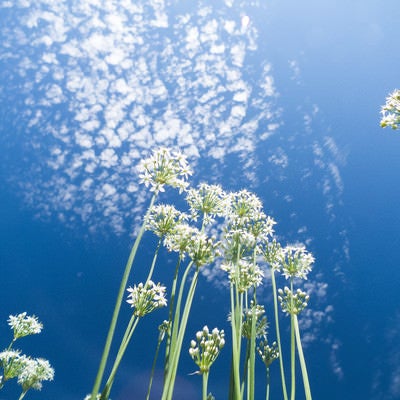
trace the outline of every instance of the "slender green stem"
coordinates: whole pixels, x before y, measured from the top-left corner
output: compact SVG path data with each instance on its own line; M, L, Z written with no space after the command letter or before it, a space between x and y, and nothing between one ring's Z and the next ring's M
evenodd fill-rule
M269 367L267 367L266 370L266 400L269 400L270 394L270 374Z
M279 320L277 300L277 294L275 276L275 272L273 268L271 268L271 276L273 292L274 309L276 334L278 346L279 354L279 359L281 379L282 388L283 396L284 400L288 400L285 378L285 374L283 362L283 356L281 342L280 333Z
M305 360L301 342L300 333L297 315L294 315L294 324L296 340L298 352L300 363L302 374L306 400L312 400L311 391L308 376Z
M171 345L172 325L172 321L173 311L175 304L175 300L178 274L182 258L180 254L178 261L176 265L175 270L171 291L169 306L168 326L167 331L167 342L165 352L164 378L165 379L168 368L168 363ZM189 272L189 269L186 270Z
M157 245L153 258L151 266L144 286L146 287L148 282L151 280L154 270L160 247L162 242L162 238L160 238Z
M255 392L255 350L256 324L257 320L256 311L254 307L252 310L251 337L250 340L250 350L249 365L248 388L248 400L254 400ZM255 307L255 304L252 305Z
M115 305L106 341L98 370L91 395L90 400L95 400L99 390L102 381L110 350L122 302L127 283L138 247L145 230L145 223L149 212L153 206L158 193L154 193L151 199L150 204L145 216L141 227L139 231L130 253L122 278Z
M292 311L290 315L291 329L291 341L290 339L291 345L291 400L295 400L296 381L295 370L295 343L294 322L294 316L295 316L293 312ZM293 279L292 277L290 281L291 299L291 310L293 310Z
M125 332L124 337L122 341L116 357L109 377L105 385L105 387L101 395L101 400L108 400L110 394L111 388L113 384L117 370L122 360L122 358L131 339L137 325L140 319L140 318L133 315L131 319Z
M203 372L202 377L202 400L207 400L207 392L208 382L209 372Z
M146 395L146 400L149 400L150 395L151 391L154 374L155 370L156 364L158 357L160 346L163 339L163 337L165 333L164 332L160 332L158 339L157 345L151 371L150 377L147 394Z
M27 390L24 390L19 397L19 399L17 400L22 400L25 396L27 392Z
M170 361L162 397L162 400L170 400L172 399L175 382L176 374L180 356L183 340L190 311L198 279L199 272L199 268L197 267L191 283L186 300L182 315L182 318L179 327L178 333L175 344L171 348L171 352L170 354L172 357ZM178 298L178 302L181 300ZM174 323L175 326L175 320Z

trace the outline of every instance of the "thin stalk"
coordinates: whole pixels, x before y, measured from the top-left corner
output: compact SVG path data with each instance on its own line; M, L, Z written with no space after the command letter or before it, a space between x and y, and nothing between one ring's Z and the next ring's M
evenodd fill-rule
M252 312L251 337L250 338L250 350L249 365L248 388L248 400L254 400L255 392L255 346L256 326L256 322L257 317L256 317L255 308ZM255 307L255 304L252 305Z
M25 396L28 390L24 390L21 394L19 398L18 399L18 400L22 400Z
M207 371L202 373L202 400L207 400L207 390L208 382L209 372Z
M172 358L167 375L164 389L163 393L162 400L170 400L172 399L175 382L176 374L180 356L183 340L190 311L198 279L199 271L197 266L191 285L189 289L180 324L178 334L175 345L171 350Z
M138 323L140 318L133 315L131 319L125 332L124 337L122 341L116 357L109 377L105 385L105 387L101 395L101 400L108 400L110 394L111 388L113 384L117 370L122 360L122 358L130 341L133 334Z
M295 387L296 383L295 368L295 343L294 322L294 316L295 316L293 312L292 311L290 315L291 331L291 338L290 343L291 341L291 400L295 400ZM291 308L293 311L293 279L292 277L290 281L291 299Z
M120 310L124 294L133 263L137 250L145 229L145 223L148 215L154 203L158 193L154 193L152 197L141 227L132 248L123 274L118 293L115 306L106 340L98 371L95 380L91 395L90 400L95 400L99 390L108 358Z
M177 284L177 280L179 269L182 259L181 255L180 255L176 266L172 285L170 298L169 305L168 326L167 331L167 340L165 352L164 379L168 368L168 362L170 351L171 344L172 326L172 321L173 311L175 304L176 288Z
M266 400L269 400L270 394L270 374L269 367L267 367L266 370Z
M145 283L144 287L146 287L149 281L151 280L154 269L158 255L160 247L162 242L162 238L160 238L157 245L153 258L151 266L146 280Z
M158 357L160 346L164 336L165 332L160 332L159 335L156 349L154 359L152 365L150 377L147 394L146 395L146 400L149 400L152 384L155 370L156 364Z
M296 340L298 352L300 363L302 374L305 393L306 400L312 400L311 391L308 376L305 360L301 342L299 327L297 316L298 315L294 315L294 324Z
M283 357L281 344L280 333L279 320L277 300L277 294L275 277L275 273L273 268L271 268L271 276L273 292L274 309L276 334L278 346L279 354L279 359L281 379L282 389L284 400L288 400L288 398L285 379L285 375L283 361Z

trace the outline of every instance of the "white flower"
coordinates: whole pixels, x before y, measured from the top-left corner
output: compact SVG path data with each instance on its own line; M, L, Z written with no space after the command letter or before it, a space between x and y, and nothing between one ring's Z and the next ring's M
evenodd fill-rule
M13 329L14 335L14 340L28 335L41 333L43 326L38 320L36 316L27 316L26 312L14 316L12 315L9 316L8 325Z
M175 226L187 218L187 216L176 209L174 206L170 205L160 204L152 207L148 216L145 222L145 226L147 230L151 231L159 237L163 237L170 233L174 231Z
M263 362L266 366L268 368L274 360L279 358L279 352L278 347L276 342L272 342L272 346L269 346L267 340L263 341L260 341L259 345L257 347L258 354L259 354Z
M32 388L38 390L42 389L42 381L53 380L54 376L54 370L48 361L44 359L40 358L34 359L28 358L24 367L22 371L18 377L18 382L22 387L24 392Z
M176 188L181 192L186 189L188 184L186 180L192 173L185 156L179 152L172 152L168 149L163 147L154 151L150 157L141 161L138 167L140 182L145 184L147 187L150 186L151 190L157 193L164 191L164 186L167 185Z
M400 90L396 89L386 98L386 102L385 106L383 106L381 110L382 118L380 123L382 127L390 126L393 129L398 129L400 122Z
M216 328L213 329L211 334L207 326L204 326L202 330L196 333L196 340L191 340L190 345L189 353L192 358L199 367L200 369L199 373L201 374L205 372L208 372L211 366L219 355L220 351L225 345L224 332L223 330L220 331Z
M307 252L304 246L297 246L287 245L283 250L282 268L282 272L286 279L295 277L303 279L307 279L307 275L311 270L314 262L314 258L311 253Z
M149 280L145 287L144 283L140 283L132 288L130 286L127 290L129 293L127 302L132 305L130 306L135 309L134 314L139 317L141 317L149 313L158 308L163 307L167 305L167 301L165 295L166 288L158 283L156 284Z

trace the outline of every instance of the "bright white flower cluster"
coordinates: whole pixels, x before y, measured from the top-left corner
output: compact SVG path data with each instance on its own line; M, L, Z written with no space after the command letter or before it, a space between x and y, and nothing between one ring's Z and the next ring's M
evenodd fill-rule
M2 385L7 380L17 377L18 379L18 383L22 386L23 392L25 392L32 388L38 390L42 389L42 381L53 380L54 376L54 370L48 361L42 358L33 359L24 355L23 356L19 350L7 350L0 353L0 363L4 371L4 375L1 380Z
M386 99L386 104L382 107L381 112L382 116L380 124L382 128L388 126L394 129L398 129L400 122L400 90L397 89L391 93Z
M209 185L205 183L201 183L197 189L188 189L186 199L191 211L191 215L194 220L196 220L200 214L204 217L204 224L208 224L212 222L216 216L221 216L225 215L228 203L227 195L219 185Z
M167 301L165 295L166 288L158 283L156 285L153 281L149 281L146 285L140 283L132 288L130 286L127 290L129 293L127 302L131 305L132 308L135 308L134 315L141 317L155 310L155 309L163 307L167 305Z
M147 230L151 231L155 234L160 237L164 237L168 234L173 233L176 225L187 219L187 216L183 213L177 210L174 206L170 205L163 204L159 204L152 207L148 216L145 222L146 231Z
M295 277L303 279L307 279L307 275L311 270L314 262L314 258L311 253L306 250L304 246L297 246L287 245L283 250L281 263L282 265L282 272L286 279Z
M40 358L32 359L27 357L26 363L22 371L18 377L18 382L22 387L24 392L32 388L38 390L42 389L42 381L49 381L53 380L54 376L54 370L48 361L44 359Z
M299 289L293 294L291 290L287 286L283 290L278 288L278 295L279 293L278 299L282 307L282 311L291 315L297 315L308 305L309 297L306 293Z
M179 152L172 152L166 148L159 148L153 152L152 156L141 161L138 167L140 182L145 184L147 188L149 185L151 190L157 193L165 191L164 186L167 185L176 188L181 192L185 190L188 184L186 180L192 173L185 156Z
M266 367L269 368L269 367L273 361L279 358L279 352L277 342L273 342L271 346L269 346L267 340L263 341L260 341L258 346L257 347L257 351Z
M14 340L28 335L37 334L41 332L43 326L38 320L36 316L27 316L26 312L14 316L12 315L9 316L8 325L13 329L14 335Z
M207 326L203 326L203 330L196 332L196 340L192 340L190 346L189 353L192 358L199 367L199 374L208 373L211 366L219 355L220 351L225 345L224 330L219 330L215 327L210 334L210 332Z
M230 281L237 286L239 292L243 293L250 289L250 288L259 286L262 282L262 279L264 275L260 267L256 264L250 261L244 259L240 259L236 262L229 262L221 264L221 269L228 272L228 276Z

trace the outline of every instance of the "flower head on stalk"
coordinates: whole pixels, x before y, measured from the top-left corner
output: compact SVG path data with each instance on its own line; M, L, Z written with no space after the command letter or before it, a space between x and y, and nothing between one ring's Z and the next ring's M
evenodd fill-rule
M54 370L48 361L44 359L40 358L32 359L27 357L26 363L22 371L18 377L18 383L21 385L24 392L32 388L38 390L42 389L42 381L53 380L54 376Z
M274 239L271 241L266 242L263 248L263 255L264 259L272 270L280 270L284 259L284 251L280 243Z
M149 186L155 193L164 191L164 186L167 185L179 189L180 192L184 191L189 184L185 181L192 173L185 156L179 152L172 152L168 149L163 147L153 152L152 156L141 161L139 165L139 172L140 182L145 184L147 188Z
M260 341L257 347L257 351L266 367L269 368L273 361L279 358L279 352L277 342L273 342L271 346L268 345L268 341L266 339Z
M3 370L4 376L0 378L0 382L4 383L3 382L16 377L21 374L22 371L25 367L28 359L25 355L21 355L21 350L6 350L0 353L0 364Z
M159 237L162 238L174 231L176 225L187 219L187 216L183 213L177 210L174 206L170 205L162 204L151 207L148 217L145 222L145 226L147 230L151 231Z
M267 331L268 325L267 319L265 315L265 308L261 305L254 305L254 302L252 300L250 308L244 311L244 316L242 326L242 336L248 339L252 338L251 337L252 332L251 334L252 322L254 318L256 320L255 331L255 338L265 337Z
M130 286L127 290L129 293L127 302L131 305L132 308L135 308L134 315L141 317L155 310L155 309L163 307L167 305L167 301L165 295L166 288L158 283L156 285L153 281L149 281L146 285L140 283L132 288Z
M278 289L278 299L281 305L282 311L291 315L298 315L308 304L309 299L309 295L299 289L293 294L291 290L287 287L283 289Z
M264 276L263 272L258 265L244 259L240 259L236 262L226 262L221 265L221 269L227 272L230 282L237 286L239 292L243 293L253 287L257 287L261 284L263 276Z
M30 335L40 333L43 327L43 326L38 320L37 316L27 316L26 312L19 314L14 316L10 314L8 321L9 326L13 329L14 335L14 340Z
M391 93L386 99L386 104L382 107L381 112L382 116L380 124L382 128L388 126L395 130L398 129L400 122L400 90L397 89Z
M190 346L189 353L192 358L199 367L199 373L202 374L209 371L210 368L218 356L225 343L223 330L220 331L216 328L213 329L211 334L207 326L203 326L203 330L196 332L196 340L192 340Z
M209 185L205 183L201 183L196 189L188 189L186 199L190 209L192 218L196 221L199 215L204 216L204 224L208 224L212 222L216 216L222 216L225 214L227 205L227 195L219 185Z
M307 251L304 246L293 246L289 245L283 249L282 272L286 279L295 277L303 279L307 279L307 274L311 271L314 260L312 254Z

